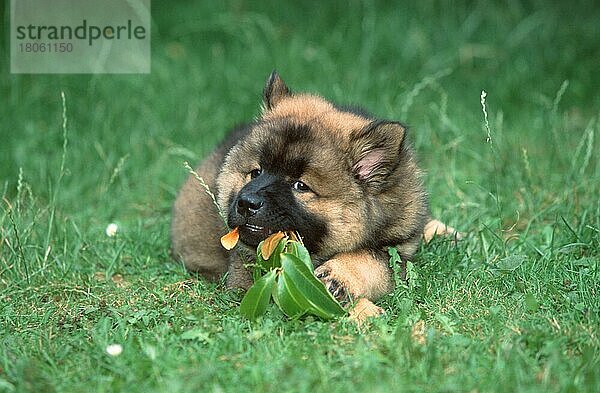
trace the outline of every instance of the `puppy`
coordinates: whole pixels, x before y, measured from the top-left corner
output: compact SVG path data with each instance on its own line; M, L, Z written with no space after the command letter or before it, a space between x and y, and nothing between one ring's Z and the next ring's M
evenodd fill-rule
M316 95L291 92L277 73L273 72L268 79L263 94L263 112L258 119L233 130L222 144L198 166L197 172L215 194L217 203L230 228L238 227L241 244L235 251L227 251L220 246L219 238L227 231L213 200L200 186L193 176L189 177L178 194L173 208L172 237L173 252L185 263L187 268L211 280L216 280L227 272L227 286L247 289L252 283L251 273L243 265L252 261L258 244L272 233L279 231L296 231L301 237L316 267L315 274L339 301L360 300L362 317L376 315L382 310L371 302L394 290L394 282L387 252L388 247L395 246L404 262L412 258L422 238L427 241L437 234L453 234L454 229L429 218L427 195L413 149L408 141L406 127L396 121L377 119L361 109L339 106Z

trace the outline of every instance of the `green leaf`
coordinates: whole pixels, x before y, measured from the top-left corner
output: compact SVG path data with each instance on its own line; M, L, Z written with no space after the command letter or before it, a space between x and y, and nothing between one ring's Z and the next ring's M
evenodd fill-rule
M498 261L496 268L507 272L516 270L527 258L523 255L510 255L505 257Z
M187 331L181 334L180 338L186 340L197 340L208 344L212 343L212 339L209 337L209 333L204 330L205 329L198 328L194 328L192 329Z
M403 271L403 267L402 260L400 256L396 247L388 247L388 253L390 257L389 260L389 266L393 272L393 276L396 286L399 287L406 286L407 282L402 279L404 275L406 279L406 270Z
M256 263L251 265L250 264L249 269L251 266L252 271L252 275L253 281L254 282L258 281L262 276L265 271L261 266Z
M279 274L276 287L273 293L273 298L282 311L290 318L297 318L303 315L311 308L311 304L304 298L290 279L288 274L284 271Z
M406 264L406 279L408 282L408 286L411 291L419 287L420 287L421 284L419 280L419 274L414 265L411 261L407 261Z
M389 259L390 265L391 266L393 266L393 264L400 264L402 261L400 256L396 247L388 247L388 253L390 256L390 261Z
M266 312L274 287L277 271L275 270L271 270L262 277L251 286L244 297L241 302L240 309L241 314L252 321L261 316Z
M296 298L304 298L306 302L311 306L308 312L325 319L330 319L336 316L341 316L346 314L346 312L327 290L321 281L318 280L304 262L294 255L285 253L281 254L281 262L283 271L293 286L289 286L292 290L291 294ZM295 287L298 293L292 289Z
M446 331L452 335L456 333L454 328L455 324L448 316L438 313L436 313L435 318L440 322L442 326Z
M293 255L297 257L308 267L311 272L314 272L314 267L308 251L304 246L304 245L298 242L294 241L290 241L287 245L285 251L286 252Z
M532 293L527 293L524 300L527 309L529 310L527 311L533 312L537 311L539 307L539 303L536 298Z

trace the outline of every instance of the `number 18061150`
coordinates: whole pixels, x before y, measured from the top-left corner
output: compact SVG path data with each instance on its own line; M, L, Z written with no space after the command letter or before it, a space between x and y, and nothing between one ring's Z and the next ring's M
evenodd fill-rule
M33 53L68 53L73 51L73 43L19 43L18 45L20 52Z

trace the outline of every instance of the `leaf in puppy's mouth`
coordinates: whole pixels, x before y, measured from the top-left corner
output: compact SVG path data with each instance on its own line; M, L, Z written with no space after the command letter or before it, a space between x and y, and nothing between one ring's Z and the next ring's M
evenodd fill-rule
M237 244L239 240L239 228L235 226L230 232L225 235L221 237L221 243L224 248L228 250L230 250L234 248Z
M284 232L278 231L280 232L275 233L271 235L266 239L265 239L261 248L261 253L264 260L268 260L269 259L281 240L286 236Z

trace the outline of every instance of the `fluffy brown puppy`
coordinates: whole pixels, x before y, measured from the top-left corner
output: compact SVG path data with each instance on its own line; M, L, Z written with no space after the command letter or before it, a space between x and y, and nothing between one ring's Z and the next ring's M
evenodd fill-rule
M454 233L453 229L435 221L429 222L427 197L413 151L406 137L406 129L400 122L377 119L359 109L338 106L316 95L292 93L275 71L269 78L264 90L262 116L253 122L232 131L224 143L200 164L197 171L215 194L229 227L239 227L241 245L235 251L227 251L220 246L219 238L225 233L224 225L210 197L203 190L193 176L189 177L178 195L173 209L172 240L174 254L184 261L186 268L214 281L227 272L227 286L247 289L252 283L250 272L243 265L252 260L257 244L275 231L297 231L311 255L316 268L315 273L339 301L365 299L372 301L393 290L394 281L388 263L387 246L396 246L403 261L412 259L427 226L426 239L437 233ZM378 307L366 307L368 316L381 312Z

